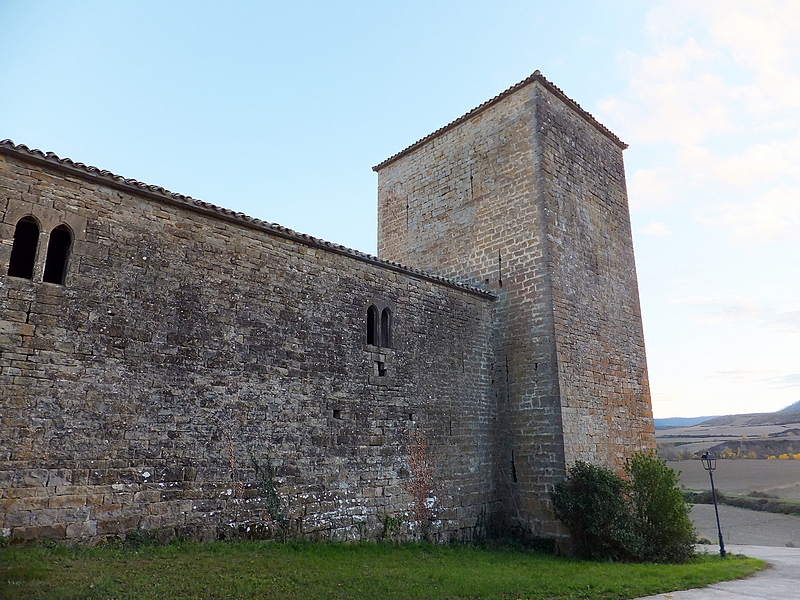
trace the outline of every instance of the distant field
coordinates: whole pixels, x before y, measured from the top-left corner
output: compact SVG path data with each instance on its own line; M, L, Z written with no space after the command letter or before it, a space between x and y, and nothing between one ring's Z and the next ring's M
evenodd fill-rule
M727 460L718 460L714 476L715 486L724 493L745 495L753 491L765 492L786 500L800 501L800 460L782 460L731 459ZM685 489L699 490L710 489L709 477L699 460L687 460L683 461L668 461L668 465L680 473L681 484Z

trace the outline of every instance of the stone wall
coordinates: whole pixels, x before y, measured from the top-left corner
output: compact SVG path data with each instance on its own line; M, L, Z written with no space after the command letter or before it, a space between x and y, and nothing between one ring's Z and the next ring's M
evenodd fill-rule
M374 168L379 174L379 256L486 286L498 295L493 370L502 435L497 440L497 469L510 526L525 535L558 535L562 533L549 508L549 494L554 483L563 479L567 465L578 458L620 469L624 458L638 450L655 447L622 160L624 144L538 73Z
M579 459L606 465L619 470L634 451L656 449L643 334L621 143L598 128L588 126L584 117L551 93L543 93L537 105L536 119L541 147L541 193L548 218L545 226L548 234L553 306L564 441L567 464Z
M375 167L379 174L379 259L179 195L4 141L0 150L0 535L91 541L141 528L194 537L269 536L280 530L323 539L428 538L443 540L480 538L499 525L522 537L565 536L549 507L549 492L578 458L618 469L633 452L655 446L622 155L624 144L538 73ZM15 229L22 218L33 218L41 233L31 279L7 275ZM44 268L51 231L71 231L72 246L62 286ZM374 309L370 344L367 325L370 306ZM431 474L432 490L419 485Z
M283 512L291 529L307 536L328 539L376 538L384 534L415 536L408 453L423 439L433 472L433 538L466 539L481 534L498 507L493 451L497 414L492 385L491 342L494 307L493 295L432 277L154 188L5 143L0 143L0 379L0 528L4 535L81 540L104 538L142 527L204 538L243 533L270 535ZM29 214L41 225L40 249L33 280L6 276L15 224ZM42 262L49 232L63 222L75 235L64 285L42 283ZM392 310L391 348L366 345L365 317L371 303ZM385 531L386 515L406 520L400 531Z

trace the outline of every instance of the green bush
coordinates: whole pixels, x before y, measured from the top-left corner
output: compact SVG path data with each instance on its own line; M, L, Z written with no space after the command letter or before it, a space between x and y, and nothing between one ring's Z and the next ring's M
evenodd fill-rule
M677 474L653 453L638 453L632 458L626 468L629 481L605 468L578 460L569 470L567 480L557 485L551 496L556 516L567 525L572 533L577 552L581 557L598 560L671 562L685 562L694 555L695 532L688 516L688 509L678 485Z
M634 560L641 551L642 541L637 532L627 500L628 485L623 479L606 468L578 460L569 470L567 481L557 484L551 496L556 516L571 530L578 555L587 559L625 561Z
M693 556L696 536L693 525L689 517L688 508L679 486L678 474L666 465L666 461L660 459L652 453L636 453L627 465L626 470L629 477L630 501L638 531L645 543L642 549L641 559L656 562L685 562Z

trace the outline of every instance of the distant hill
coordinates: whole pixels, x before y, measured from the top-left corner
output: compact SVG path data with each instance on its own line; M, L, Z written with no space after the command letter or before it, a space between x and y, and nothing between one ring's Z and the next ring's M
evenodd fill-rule
M724 424L727 422L738 422L740 425L743 419L752 421L751 424L766 424L773 421L780 423L790 422L794 421L794 416L787 418L782 415L775 416L780 413L800 412L800 401L792 404L772 413L758 413L734 415L691 417L683 417L661 418L654 419L656 429L662 429L678 427L686 427L699 424L714 419L725 419L730 421L722 422L715 422L712 424Z
M659 453L662 458L671 459L698 458L706 449L721 458L774 458L800 456L800 403L796 403L776 412L690 418L656 419L656 435Z
M675 427L685 427L701 423L709 419L716 418L715 416L706 416L704 417L678 417L654 419L656 429L661 429Z
M782 410L770 413L759 413L721 416L710 419L702 422L705 426L733 426L740 427L770 425L782 425L800 422L800 411L788 411Z

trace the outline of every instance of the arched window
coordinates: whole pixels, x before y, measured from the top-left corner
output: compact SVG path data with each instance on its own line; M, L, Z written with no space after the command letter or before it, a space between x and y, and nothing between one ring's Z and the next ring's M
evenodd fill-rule
M370 305L367 311L367 344L372 345L377 345L378 311L374 305Z
M381 323L380 332L381 346L388 349L391 345L391 313L388 308L384 308L381 314Z
M64 224L57 226L51 233L47 253L43 278L43 281L63 285L65 278L67 262L72 241L72 236L68 227Z
M8 275L32 280L39 237L39 228L37 222L31 217L23 217L17 224L15 229L11 254L8 271Z

